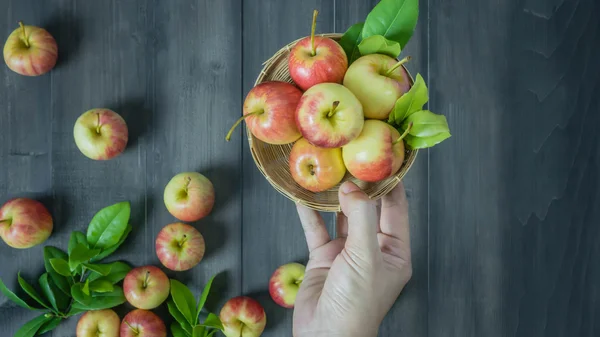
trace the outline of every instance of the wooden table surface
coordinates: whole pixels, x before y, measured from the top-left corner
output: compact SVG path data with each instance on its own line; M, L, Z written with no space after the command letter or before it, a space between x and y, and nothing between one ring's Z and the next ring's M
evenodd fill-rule
M133 232L115 257L137 264L159 264L154 249L154 237L163 226L174 221L165 208L161 195L170 177L184 170L196 170L210 177L217 190L216 207L210 217L195 224L207 240L207 255L201 264L189 272L167 273L198 289L215 273L221 273L209 308L217 312L226 299L243 293L257 298L265 307L269 321L264 336L291 336L292 312L278 307L268 298L267 280L277 266L292 261L306 262L307 250L294 205L269 186L254 164L241 128L229 143L223 141L228 128L241 114L242 102L266 59L289 41L309 34L313 8L320 11L317 32L343 32L352 24L363 20L377 0L79 0L0 0L0 37L6 38L20 20L47 28L59 42L59 65L50 74L28 79L0 66L0 203L17 196L37 197L48 206L55 220L55 231L47 243L65 248L71 231L85 229L96 210L122 200L131 200ZM430 110L447 116L453 137L429 151L422 151L405 180L409 201L415 275L382 325L379 335L393 337L600 336L600 19L599 0L422 0L418 28L405 53L413 56L409 69L424 76L430 89ZM94 162L84 157L74 145L72 130L76 118L87 109L106 106L122 114L130 126L131 140L125 154L109 162ZM30 281L43 270L42 247L15 251L2 243L0 247L0 277L13 289L18 269ZM0 336L10 336L33 315L0 296ZM74 336L77 318L72 318L49 335L56 337ZM331 232L335 227L333 214L325 214ZM130 308L124 305L119 311L122 316Z

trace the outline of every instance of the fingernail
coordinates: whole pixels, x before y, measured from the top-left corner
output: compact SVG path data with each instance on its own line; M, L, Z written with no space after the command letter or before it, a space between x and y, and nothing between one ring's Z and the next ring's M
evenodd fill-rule
M356 191L360 191L360 188L353 183L351 182L346 182L340 186L340 189L343 194L348 194Z

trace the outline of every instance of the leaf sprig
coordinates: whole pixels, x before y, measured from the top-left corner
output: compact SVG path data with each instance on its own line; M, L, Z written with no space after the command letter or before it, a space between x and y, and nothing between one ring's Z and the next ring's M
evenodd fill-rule
M205 286L197 302L193 294L189 288L177 280L170 279L171 289L170 287L171 297L167 303L169 312L175 321L170 327L172 333L174 337L211 337L218 331L223 331L224 327L218 316L208 311L203 322L200 319L215 276L213 276Z
M124 262L98 263L114 252L126 239L132 228L129 224L130 206L129 202L122 202L107 207L96 213L88 227L87 235L77 231L71 233L67 252L52 246L44 246L44 262L45 272L39 278L37 288L25 280L19 273L17 277L19 285L28 297L21 297L13 292L0 280L0 291L10 300L25 309L43 311L41 315L24 324L16 333L14 337L31 337L43 334L56 328L64 319L88 310L98 310L112 308L126 302L122 289L118 284L132 268Z

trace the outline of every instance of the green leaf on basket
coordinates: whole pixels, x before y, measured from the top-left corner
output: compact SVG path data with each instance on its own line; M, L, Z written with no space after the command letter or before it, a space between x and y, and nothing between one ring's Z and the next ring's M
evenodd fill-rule
M168 310L171 315L175 320L177 322L180 324L182 329L189 334L193 333L192 332L192 328L190 324L179 310L173 301L174 300L170 300L167 302Z
M54 317L44 323L37 332L36 336L37 335L43 335L43 334L53 330L60 325L62 321L62 317Z
M181 327L180 325L176 323L172 323L170 327L171 328L171 332L173 336L174 337L187 337L191 336L191 334L187 334Z
M87 236L87 240L92 248L107 249L117 244L126 230L130 216L130 202L121 202L116 204L106 207L98 212L93 218L88 227Z
M194 325L195 322L194 315L196 312L196 304L195 299L192 293L187 286L178 281L174 279L170 280L171 287L170 291L173 300L177 308L183 315L190 324L190 325Z
M68 264L71 271L75 271L77 267L83 263L87 262L99 253L100 253L100 249L89 249L86 245L79 243L73 248L72 252L69 256L69 260Z
M0 282L0 291L9 299L16 304L24 308L32 310L43 310L43 309L30 306L30 305L6 287L6 286L1 279Z
M22 289L32 298L41 305L46 308L51 310L50 306L41 296L33 286L32 286L20 276L20 271L18 274L18 282Z
M43 294L50 304L55 311L59 312L59 310L54 292L51 288L48 278L48 274L44 272L40 277L38 281L39 284Z
M449 133L449 127L445 116L436 114L427 110L422 110L412 114L404 120L401 126L403 130L406 130L411 123L412 127L408 134L414 137L424 138L431 137L444 133Z
M210 292L211 287L216 275L213 275L209 280L205 286L198 302L196 316L196 324L198 320L198 318L202 310L203 309L207 299Z
M339 42L345 52L347 56L349 65L361 56L358 46L362 39L361 33L363 29L364 23L361 22L353 25L347 30L341 38Z
M403 50L413 34L417 23L419 12L419 0L381 0L372 10L367 17L362 32L362 38L365 39L371 36L377 35L381 35L389 40L398 42Z
M102 250L100 254L90 260L92 262L96 262L101 260L107 257L116 251L124 242L132 230L132 226L128 223L125 229L125 230L116 244L108 248Z
M361 55L378 54L382 54L387 55L393 58L397 58L401 52L401 48L399 43L395 41L391 41L387 39L381 35L373 35L361 41L358 47Z
M90 281L101 280L109 281L110 283L115 284L124 279L127 274L131 269L129 265L123 262L119 261L104 265L110 266L110 272L108 275L104 276L98 273L94 272L90 273L88 278Z
M51 266L55 272L62 276L67 276L67 277L72 275L69 265L67 261L61 258L51 258L50 261Z
M424 105L428 102L428 90L424 80L420 74L417 74L416 79L410 90L404 94L396 101L394 109L390 114L388 122L399 127L404 122L407 117L416 112L422 110Z
M15 333L14 337L32 337L36 335L42 326L54 318L51 314L43 314L26 323Z
M432 147L440 143L452 135L448 132L444 132L433 136L423 138L412 136L410 134L405 137L405 141L409 149L420 149Z

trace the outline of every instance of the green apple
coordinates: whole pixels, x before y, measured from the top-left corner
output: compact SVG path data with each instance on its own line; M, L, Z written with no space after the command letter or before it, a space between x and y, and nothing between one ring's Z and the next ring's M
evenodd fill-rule
M411 85L409 76L406 70L402 65L410 60L410 56L398 61L389 56L381 54L369 54L371 55L362 56L351 65L345 75L343 85L349 89L358 99L362 103L365 118L372 119L386 120L393 109L398 98L408 91Z

